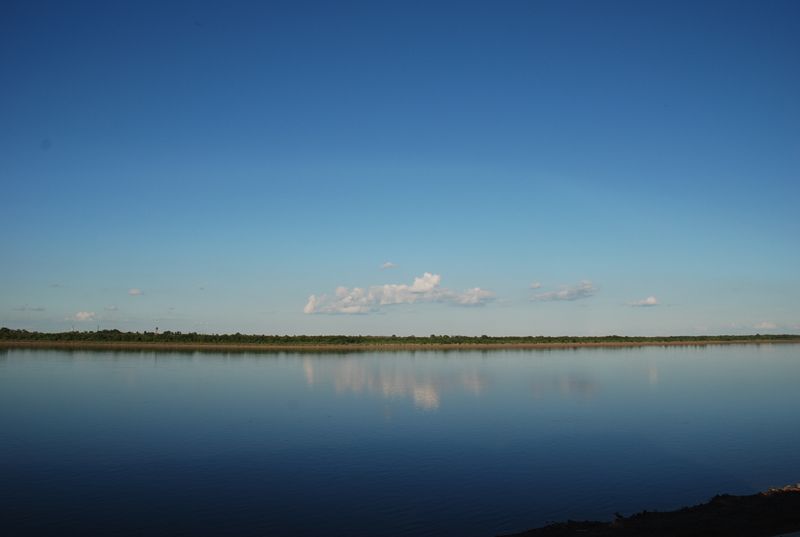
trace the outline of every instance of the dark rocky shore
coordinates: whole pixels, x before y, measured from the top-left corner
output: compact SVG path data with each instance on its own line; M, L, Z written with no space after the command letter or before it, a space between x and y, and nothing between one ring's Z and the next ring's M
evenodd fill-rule
M564 537L571 536L594 537L652 537L683 536L768 537L800 530L800 484L746 496L718 495L706 503L669 512L643 512L626 517L618 516L613 522L585 521L572 521L557 523L506 537Z

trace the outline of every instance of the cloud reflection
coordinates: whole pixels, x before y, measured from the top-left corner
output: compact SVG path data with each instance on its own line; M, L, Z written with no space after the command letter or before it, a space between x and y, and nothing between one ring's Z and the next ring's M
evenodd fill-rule
M410 370L400 369L393 363L375 363L355 357L321 361L310 358L303 358L303 369L306 382L309 387L318 384L331 384L337 393L372 394L378 395L385 399L406 398L411 399L417 408L425 410L438 410L441 405L443 392L465 392L478 397L487 389L487 376L476 368L464 370L460 369L449 373L414 368Z
M546 380L534 380L531 384L531 390L536 398L541 398L550 393L555 392L563 396L576 399L591 399L599 392L599 384L591 378L582 374L569 373L571 374L553 376Z
M657 385L659 382L659 371L657 366L654 362L650 362L648 369L648 380L650 385Z

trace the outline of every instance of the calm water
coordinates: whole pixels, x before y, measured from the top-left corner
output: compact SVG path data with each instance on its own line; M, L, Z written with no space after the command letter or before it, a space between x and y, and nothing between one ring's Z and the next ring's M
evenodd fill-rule
M616 510L626 514L643 509L669 509L708 499L718 492L747 493L800 480L800 345L756 345L697 348L590 349L543 351L437 352L362 354L245 354L0 350L0 519L8 535L101 533L107 535L235 534L240 535L439 535L487 536L521 530L559 519L611 518Z

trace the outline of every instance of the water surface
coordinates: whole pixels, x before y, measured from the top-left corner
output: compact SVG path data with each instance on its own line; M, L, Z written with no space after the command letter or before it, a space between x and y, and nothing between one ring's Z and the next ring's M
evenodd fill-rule
M611 518L615 510L627 514L644 509L670 509L704 500L720 492L744 494L800 480L800 389L800 345L763 345L495 351L325 354L276 353L272 354L0 350L0 516L10 533L139 535L214 534L261 535L434 535L486 536L517 531L560 519Z

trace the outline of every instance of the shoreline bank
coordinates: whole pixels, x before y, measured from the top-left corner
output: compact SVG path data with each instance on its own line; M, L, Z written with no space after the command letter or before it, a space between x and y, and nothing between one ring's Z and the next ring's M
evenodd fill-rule
M669 537L676 536L697 537L715 535L730 537L753 537L776 536L800 530L800 483L751 495L738 496L725 494L716 496L707 502L673 511L645 511L626 517L618 515L612 522L591 521L571 521L556 523L503 537Z
M205 343L113 341L23 340L0 340L0 349L52 349L75 350L129 350L222 352L226 351L239 352L284 352L288 351L307 352L365 352L495 350L537 350L599 348L676 347L698 346L800 344L800 338L794 339L759 340L745 339L740 340L668 341L529 343L446 343L350 344L300 344L246 343Z

